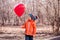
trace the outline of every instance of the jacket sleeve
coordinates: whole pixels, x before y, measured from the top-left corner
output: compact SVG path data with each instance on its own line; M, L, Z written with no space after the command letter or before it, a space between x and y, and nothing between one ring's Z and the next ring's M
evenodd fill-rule
M26 28L26 26L27 20L22 26L21 28Z
M24 26L23 24L21 28L25 28L25 24Z
M33 26L33 35L36 35L36 23L34 23Z
M22 28L26 28L26 23L25 23L20 27Z

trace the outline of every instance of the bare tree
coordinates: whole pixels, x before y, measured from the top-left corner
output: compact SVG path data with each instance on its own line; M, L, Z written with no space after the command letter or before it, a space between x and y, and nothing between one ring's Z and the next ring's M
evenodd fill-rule
M59 19L60 21L59 17L60 19L59 14L59 0L55 0L55 1L50 2L50 0L48 4L51 3L52 6L53 4L52 8L53 6L54 12L51 12L55 14L51 15L48 8L50 7L48 6L47 7L48 11L47 9L47 16L48 14L47 18L50 23L51 24L53 29L53 33L54 35L58 35L59 31L59 22L60 24ZM56 5L57 5L57 6L56 7ZM53 15L54 15L54 16L53 17Z

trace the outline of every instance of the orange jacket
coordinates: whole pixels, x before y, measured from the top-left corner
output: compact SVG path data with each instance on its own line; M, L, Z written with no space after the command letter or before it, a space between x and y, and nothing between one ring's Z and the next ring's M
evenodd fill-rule
M32 36L36 34L36 23L32 20L29 19L22 27L23 28L25 28L25 34L27 35L31 35Z

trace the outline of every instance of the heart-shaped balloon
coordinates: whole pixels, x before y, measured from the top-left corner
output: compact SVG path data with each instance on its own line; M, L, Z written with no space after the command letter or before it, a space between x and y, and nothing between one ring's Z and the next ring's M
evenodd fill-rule
M14 11L18 17L22 16L25 11L25 7L24 4L17 4L19 5L15 6Z

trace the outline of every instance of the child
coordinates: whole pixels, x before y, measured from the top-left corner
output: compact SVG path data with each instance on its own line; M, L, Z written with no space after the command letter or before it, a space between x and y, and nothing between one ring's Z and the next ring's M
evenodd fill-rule
M33 36L35 36L36 32L36 25L35 21L37 18L38 17L31 15L33 14L29 14L29 18L22 27L23 28L25 28L25 40L33 40Z

